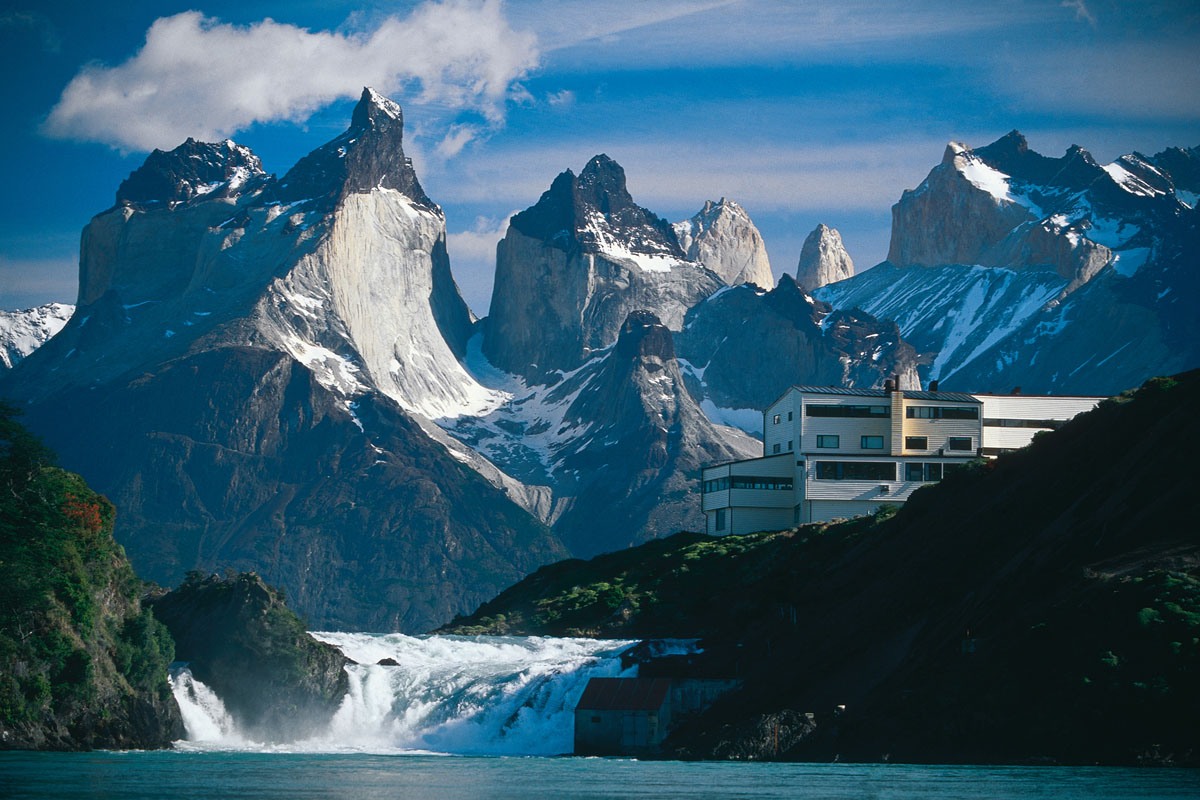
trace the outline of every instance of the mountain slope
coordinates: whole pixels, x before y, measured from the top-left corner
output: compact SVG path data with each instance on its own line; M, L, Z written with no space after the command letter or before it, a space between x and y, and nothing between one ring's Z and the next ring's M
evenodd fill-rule
M859 308L877 316L896 320L904 337L928 357L924 377L976 390L1018 387L1033 393L1113 393L1150 375L1176 372L1200 365L1200 349L1194 304L1200 215L1195 206L1196 151L1173 149L1150 158L1135 153L1101 166L1082 148L1072 147L1062 158L1047 158L1029 150L1024 138L1015 131L978 150L951 142L942 161L916 190L907 191L893 209L892 241L887 263L814 293L837 308Z
M423 430L429 418L484 411L500 399L474 381L460 361L473 322L449 274L443 214L423 193L403 150L400 107L366 89L346 133L304 158L279 181L263 173L254 154L234 144L186 143L170 154L156 153L121 186L116 207L96 216L82 234L80 308L65 329L0 383L0 393L25 402L31 426L45 434L62 458L125 509L115 531L141 574L166 584L176 584L189 569L251 568L285 589L303 614L320 627L423 631L565 550L547 529Z
M1019 451L921 490L897 514L740 537L682 536L584 562L565 562L543 568L449 630L531 633L572 631L611 636L706 636L707 674L740 674L747 688L679 731L672 742L679 756L707 756L738 742L751 757L823 760L828 758L975 763L1037 759L1074 763L1197 762L1192 713L1199 699L1194 674L1200 663L1200 539L1187 517L1184 464L1200 442L1200 424L1191 411L1200 400L1200 372L1190 372L1115 398ZM756 749L738 738L736 729L786 709L815 712L816 730L784 752Z

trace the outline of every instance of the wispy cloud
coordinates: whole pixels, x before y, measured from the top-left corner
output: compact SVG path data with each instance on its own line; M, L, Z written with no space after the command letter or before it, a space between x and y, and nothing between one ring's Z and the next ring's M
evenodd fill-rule
M499 0L443 0L422 3L405 18L385 17L370 31L354 33L313 31L269 19L247 26L231 25L193 11L158 19L149 27L143 48L120 66L88 65L69 83L43 127L53 137L103 142L126 151L173 146L188 136L217 140L258 122L303 121L330 102L356 97L364 85L450 111L472 111L494 126L503 123L506 102L521 78L539 62L535 36L509 26ZM444 149L461 149L467 140L461 131Z
M452 261L453 272L465 301L478 316L485 316L488 312L494 279L496 246L507 230L509 220L514 212L498 218L478 216L470 229L455 233L449 233L447 237L447 251Z
M1095 27L1097 23L1096 18L1089 9L1085 0L1062 0L1061 6L1074 11L1075 16L1077 20L1088 23L1090 26Z
M6 31L25 32L37 38L40 48L46 53L59 53L61 49L61 40L53 23L45 15L35 12L22 10L0 11L0 31Z

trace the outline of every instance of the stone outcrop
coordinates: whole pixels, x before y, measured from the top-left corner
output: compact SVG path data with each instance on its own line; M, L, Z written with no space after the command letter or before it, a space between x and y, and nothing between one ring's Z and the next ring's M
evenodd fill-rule
M226 578L192 573L177 589L152 600L153 615L167 626L175 642L177 659L186 662L193 675L217 693L243 733L258 741L293 741L325 729L350 688L345 666L349 663L341 651L308 635L303 622L288 608L280 594L252 572Z
M730 286L751 283L765 289L773 288L775 282L765 244L760 233L744 209L734 201L723 198L717 202L707 201L702 210L688 220L677 223L673 226L682 248L689 259L703 264Z
M506 371L540 383L553 382L557 373L575 370L595 352L612 345L628 314L638 309L652 310L672 331L680 327L687 309L722 286L722 280L699 264L687 259L670 224L635 203L627 190L623 168L601 154L593 158L577 177L569 170L559 175L535 205L514 216L498 248L495 285L483 343L484 353L493 364Z
M797 268L796 280L799 286L810 292L820 287L852 277L855 271L853 261L844 246L839 231L820 223L806 238L803 244Z

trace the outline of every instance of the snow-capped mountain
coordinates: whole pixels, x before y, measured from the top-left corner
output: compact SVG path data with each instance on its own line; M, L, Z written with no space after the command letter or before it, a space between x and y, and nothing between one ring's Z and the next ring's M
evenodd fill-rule
M0 311L0 372L10 369L60 331L70 318L75 306L61 303L50 303L38 307L17 311Z
M1027 392L1114 393L1154 375L1178 372L1200 363L1200 338L1194 301L1198 280L1195 265L1199 213L1195 210L1196 150L1170 150L1153 157L1132 154L1101 166L1083 149L1072 146L1062 158L1047 158L1029 150L1024 138L1015 131L986 147L975 149L951 142L941 162L917 189L905 192L893 209L893 229L888 261L851 279L818 289L815 295L838 308L860 308L876 316L896 320L904 338L925 355L924 375L963 389L1005 391L1019 385Z
M839 231L820 223L806 238L803 244L797 268L796 280L799 285L809 291L813 291L825 285L850 278L855 274L853 261L843 244Z
M476 382L460 362L473 322L450 276L442 212L423 192L402 146L403 121L399 105L366 89L346 133L303 159L280 180L263 173L257 158L236 144L187 142L172 153L156 152L121 186L115 207L96 216L82 233L80 302L71 323L8 376L0 392L23 402L28 423L58 451L63 464L83 474L122 509L116 532L142 575L170 585L191 568L251 567L284 587L314 625L425 630L491 596L525 572L566 552L550 532L506 495L496 469L488 481L425 431L429 418L485 412L502 399Z
M701 211L689 219L672 225L687 258L701 263L716 274L729 286L752 283L764 289L770 289L775 285L765 244L759 231L745 210L733 200L722 198L717 202L707 201Z
M609 157L600 154L589 161L578 177L570 169L558 175L536 204L511 218L507 232L497 247L496 277L482 350L494 366L537 383L555 382L557 374L576 370L596 352L613 344L628 315L635 310L651 310L671 331L681 328L687 309L725 284L716 274L699 263L687 259L670 224L634 202L627 191L624 170Z

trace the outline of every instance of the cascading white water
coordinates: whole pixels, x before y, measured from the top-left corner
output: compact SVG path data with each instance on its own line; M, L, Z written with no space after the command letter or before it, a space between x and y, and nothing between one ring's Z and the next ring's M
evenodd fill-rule
M312 752L428 752L469 755L552 755L572 752L574 709L590 677L633 676L634 667L623 673L618 655L633 642L574 638L421 636L318 632L313 636L336 646L358 664L349 667L350 689L326 731L305 741L269 746L273 749ZM188 747L261 748L238 737L235 729L211 718L209 724L188 722ZM212 713L217 707L200 699L208 689L188 675L172 682L181 706L190 705L184 719L197 712ZM688 652L692 647L690 642L679 642L663 652ZM396 662L395 666L378 665L384 658Z
M227 712L220 698L207 686L195 678L187 666L182 664L172 667L168 678L181 713L187 734L187 741L198 743L223 743L227 745L242 744L243 740L237 732L232 716Z

